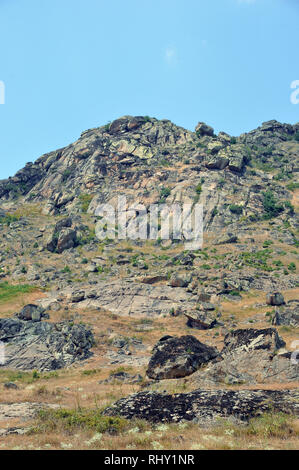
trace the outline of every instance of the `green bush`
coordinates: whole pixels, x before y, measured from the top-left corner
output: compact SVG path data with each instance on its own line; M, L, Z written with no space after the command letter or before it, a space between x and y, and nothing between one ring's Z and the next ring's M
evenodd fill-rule
M20 217L12 214L6 214L6 216L2 217L0 217L0 224L5 224L5 225L9 226L14 222L18 221Z
M36 432L41 432L54 431L58 429L62 429L67 432L72 432L79 429L88 430L93 430L99 433L105 433L116 434L125 430L128 425L128 423L126 419L118 417L112 417L104 416L102 410L98 409L83 409L79 408L71 410L67 409L51 410L41 410L38 415L38 421L37 426L32 430Z
M298 143L299 142L299 131L295 133L294 136L294 141L295 139Z
M286 186L288 190L293 191L296 189L299 189L299 183L295 182L292 182L290 183Z
M171 193L171 189L169 187L166 187L162 188L162 189L160 193L160 202L165 202L165 201L167 198Z
M296 270L296 264L293 262L291 262L288 266L288 270L292 272L295 272Z
M292 215L295 213L295 209L293 205L292 205L290 201L285 201L284 204L285 208L288 209L289 214Z
M283 204L277 202L276 198L271 190L267 190L266 192L263 192L263 206L265 213L265 218L268 219L278 216L281 212L283 212L284 208Z
M195 190L198 195L200 195L202 191L202 185L199 183L196 187L196 189Z
M234 214L241 215L243 211L243 207L235 204L233 204L229 206L229 210Z
M83 213L87 213L89 206L93 198L93 196L89 194L81 194L79 197L79 198L81 205L81 209Z

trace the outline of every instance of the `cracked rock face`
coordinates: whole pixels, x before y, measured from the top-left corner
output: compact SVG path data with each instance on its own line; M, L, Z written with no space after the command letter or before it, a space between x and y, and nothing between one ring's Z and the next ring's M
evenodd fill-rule
M226 335L224 339L224 347L221 354L226 354L232 352L239 352L254 350L268 350L274 352L281 348L285 346L284 340L279 336L275 328L259 329L253 329L238 329L231 332Z
M161 338L154 348L152 357L148 366L147 372L148 377L156 380L167 379L173 379L187 376L198 370L201 365L206 363L217 357L218 351L214 348L206 345L197 340L194 336L175 337L168 336Z
M205 390L197 390L191 393L170 395L154 392L144 392L136 394L120 400L105 410L105 414L109 416L119 415L129 419L144 419L153 422L167 422L194 421L200 424L205 425L213 423L219 418L232 418L237 421L245 422L253 417L269 411L290 413L298 417L299 413L299 391L295 390L290 391L286 390L259 390L255 391L243 390L239 391L223 390L203 391Z
M74 325L66 323L49 323L43 322L25 321L13 319L0 319L0 341L4 343L5 351L5 362L1 367L7 369L32 370L46 371L59 369L68 366L77 361L86 359L91 356L90 349L93 344L93 334L82 325Z
M287 303L285 307L276 310L275 314L272 320L272 324L277 326L282 325L297 327L299 326L299 301L294 300Z
M295 364L291 359L291 353L285 352L279 353L279 349L284 347L285 343L279 336L277 332L274 328L260 330L252 329L236 330L228 334L224 340L224 347L221 353L222 360L214 364L209 365L203 372L199 371L194 374L192 381L199 387L246 384L287 383L299 381L299 364Z

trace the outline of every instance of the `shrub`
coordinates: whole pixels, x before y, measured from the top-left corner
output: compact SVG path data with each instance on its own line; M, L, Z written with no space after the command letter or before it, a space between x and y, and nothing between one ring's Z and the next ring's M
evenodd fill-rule
M295 209L293 205L292 205L290 201L285 201L284 204L285 208L288 209L289 214L292 215L295 213Z
M235 204L233 204L229 206L229 210L234 214L241 215L243 211L243 207Z
M160 202L164 202L166 199L171 193L171 189L169 187L166 187L162 188L162 189L160 193Z
M291 430L290 421L291 421L291 417L282 413L275 414L270 412L271 413L266 413L259 417L254 418L250 420L247 432L250 435L256 435L264 438L275 437L281 438L285 437L289 435Z
M263 192L263 206L265 213L265 218L268 219L278 216L284 210L284 206L280 203L278 203L272 191L270 190L265 191L267 192Z
M295 139L298 143L299 141L299 131L297 131L294 135L294 141Z
M0 224L4 224L8 226L9 226L14 222L18 221L20 217L12 214L7 214L3 217L0 217Z
M299 183L295 182L292 182L288 184L287 187L288 190L293 191L296 189L299 189Z
M93 430L100 433L106 433L116 434L125 430L128 425L128 423L126 419L118 417L114 417L104 416L102 410L98 409L83 409L80 408L71 410L67 409L51 410L41 410L38 415L38 423L34 430L36 432L41 432L54 431L61 428L67 432L75 431L79 429Z
M296 270L296 264L293 262L291 262L288 266L288 270L292 272L295 272Z
M196 189L195 190L198 195L200 195L202 191L202 185L199 183L196 187Z
M81 205L81 209L83 213L87 213L89 206L93 198L93 196L89 194L81 194L79 197L79 198Z
M63 273L71 273L71 270L69 266L65 266L61 271Z

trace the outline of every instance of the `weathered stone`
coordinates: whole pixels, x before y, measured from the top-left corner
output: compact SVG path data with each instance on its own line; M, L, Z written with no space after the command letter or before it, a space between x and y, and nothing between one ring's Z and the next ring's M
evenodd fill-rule
M299 327L299 301L289 301L285 306L279 309L276 309L275 313L272 319L272 324L277 326L282 325L287 325L295 327Z
M0 367L7 369L34 370L53 370L69 366L76 361L85 359L91 356L90 349L93 344L93 334L82 325L75 325L67 323L49 323L17 320L11 319L0 319L0 340L5 344L5 362Z
M17 316L20 320L29 321L39 322L43 318L49 318L49 315L45 314L45 310L39 306L33 304L29 304L25 306Z
M195 130L199 135L203 136L207 135L208 136L214 136L214 129L206 124L202 122L199 122L196 127Z
M192 421L202 425L216 423L219 418L231 418L238 422L247 422L250 418L255 417L267 412L281 412L297 416L299 416L299 391L295 390L254 390L256 391L244 390L235 391L229 390L197 390L191 393L170 395L154 392L142 392L122 399L117 402L105 410L104 414L110 416L118 415L130 419L144 419L154 423L163 422L169 422Z
M219 245L224 244L236 243L238 240L238 239L237 235L230 232L228 232L223 235L216 240L215 244Z
M57 242L57 253L61 253L64 251L74 247L76 245L77 241L77 234L76 230L69 228L65 228L60 231Z
M174 275L171 279L169 285L172 287L187 287L190 282L190 276L184 276Z
M276 306L284 305L286 303L282 294L278 292L274 292L272 293L268 293L266 297L266 301L267 305Z
M158 380L165 379L171 379L188 376L198 370L201 365L217 357L218 353L216 349L205 345L192 336L175 337L167 336L160 339L160 340L153 349L153 355L151 359L146 373L150 378Z
M285 342L277 333L276 329L272 328L268 328L266 329L238 329L231 332L226 335L224 339L224 347L221 354L225 354L231 352L236 352L255 350L267 350L273 352L273 353L285 346Z

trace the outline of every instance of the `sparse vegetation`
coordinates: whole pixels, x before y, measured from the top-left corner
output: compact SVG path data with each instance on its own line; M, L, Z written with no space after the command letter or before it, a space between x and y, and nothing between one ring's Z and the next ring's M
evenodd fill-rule
M0 302L2 303L8 301L21 294L27 294L34 291L36 287L29 285L26 284L22 285L14 285L10 284L6 281L0 283Z

